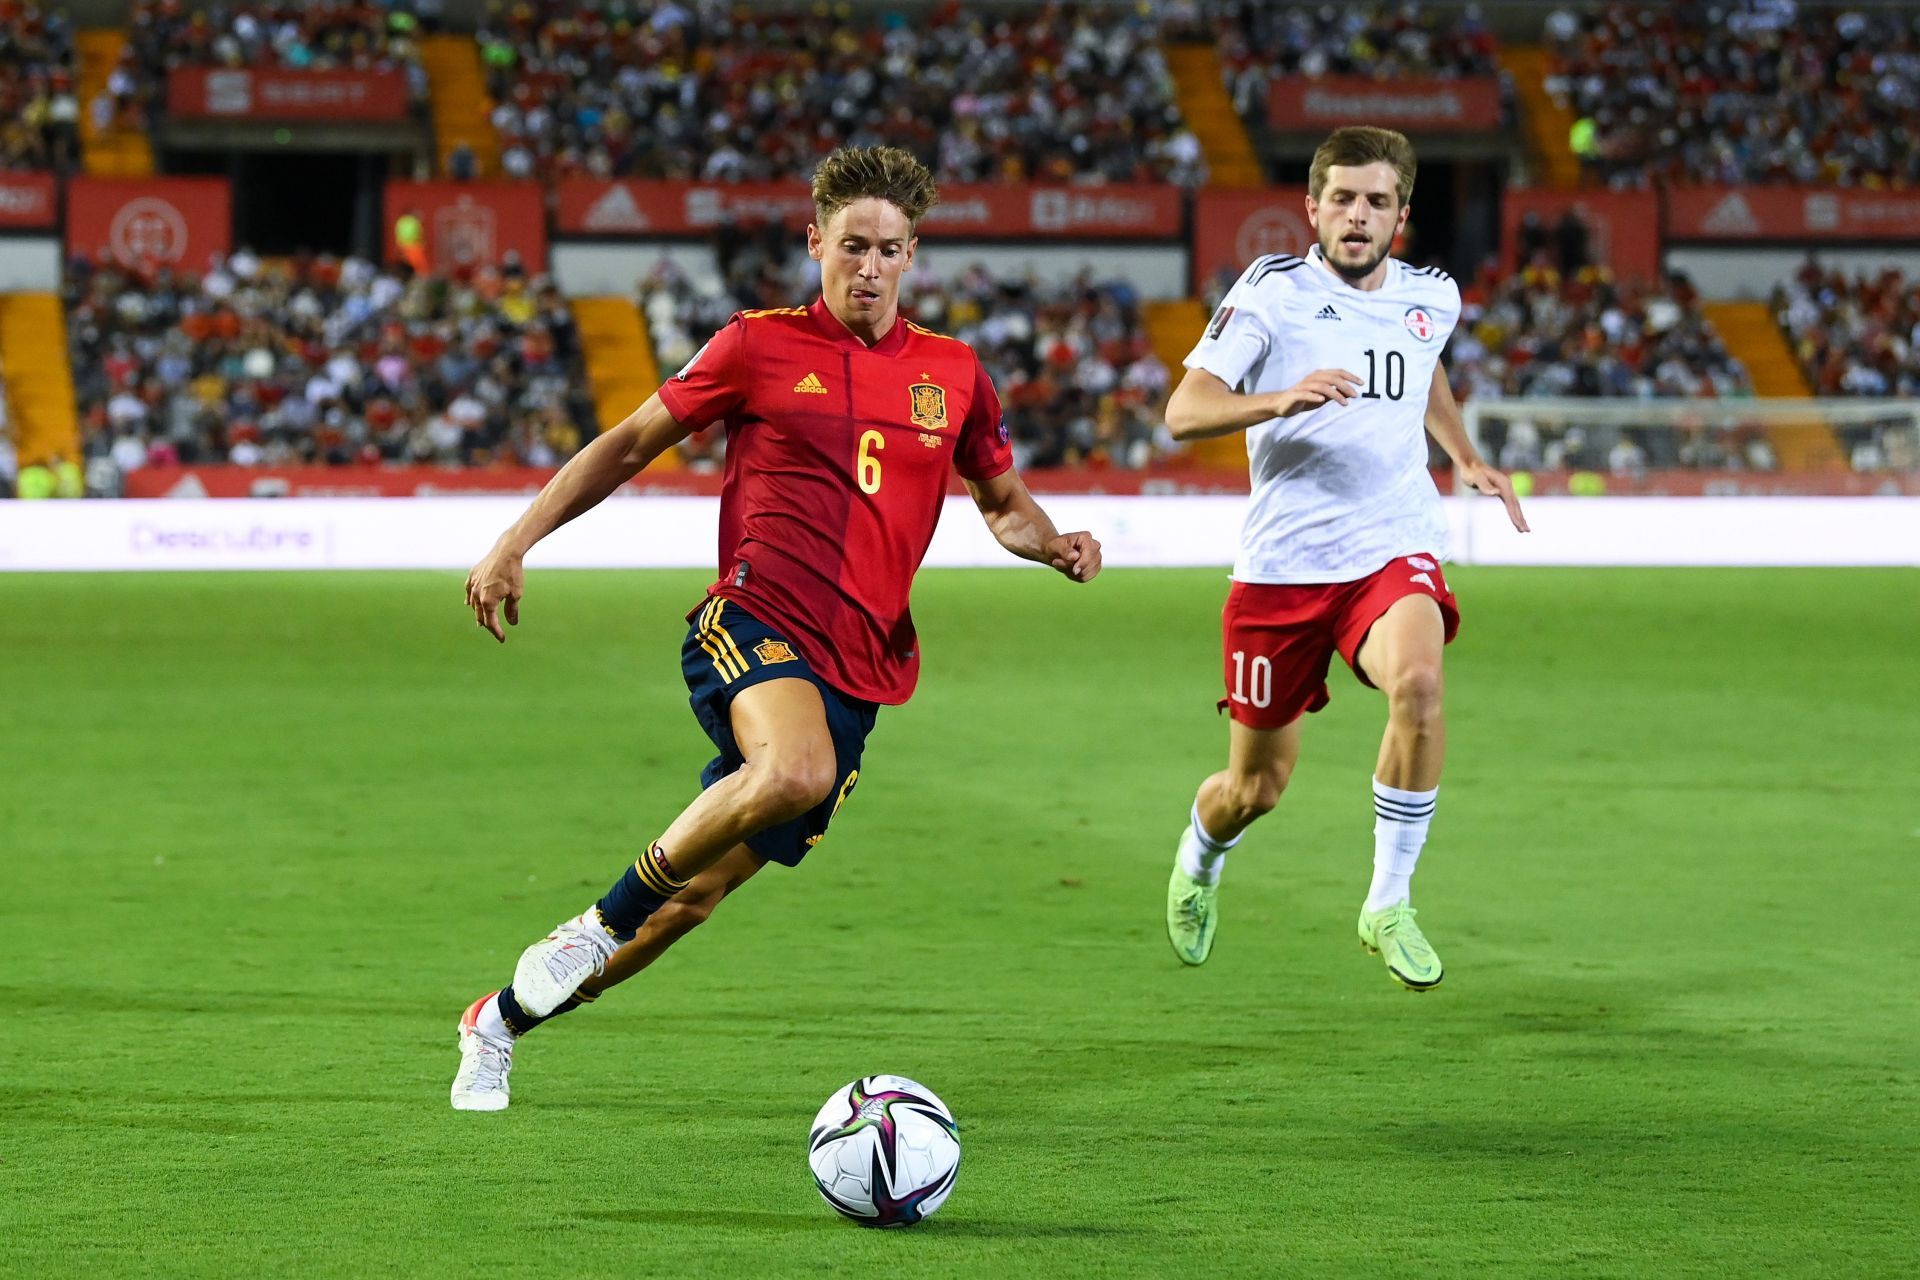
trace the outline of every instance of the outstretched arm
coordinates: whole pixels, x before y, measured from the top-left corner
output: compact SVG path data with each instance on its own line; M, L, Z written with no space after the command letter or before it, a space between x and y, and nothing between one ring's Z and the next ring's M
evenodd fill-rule
M968 490L997 541L1011 553L1022 558L1048 565L1078 583L1089 581L1101 570L1101 545L1090 533L1082 531L1060 534L1015 470L1011 468L986 481L967 481Z
M1166 408L1166 422L1173 437L1185 441L1227 435L1272 419L1291 416L1318 407L1330 401L1345 405L1358 393L1362 382L1350 372L1332 369L1316 371L1285 391L1251 394L1236 391L1217 375L1201 368L1191 368L1171 395Z
M490 552L471 572L466 587L467 602L478 624L503 644L507 636L500 618L503 604L505 625L518 624L518 604L523 592L523 559L528 550L552 531L599 504L662 453L689 434L654 395L613 429L598 436L566 463L514 524L501 535Z
M1489 466L1478 454L1469 438L1442 363L1436 363L1425 419L1426 430L1453 460L1459 479L1481 493L1500 497L1515 528L1523 533L1530 530L1508 477L1502 472Z

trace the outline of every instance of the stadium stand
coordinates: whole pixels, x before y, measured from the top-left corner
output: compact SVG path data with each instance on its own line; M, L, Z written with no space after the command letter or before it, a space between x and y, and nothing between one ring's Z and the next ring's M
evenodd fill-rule
M7 373L8 418L20 459L25 462L77 457L79 449L73 382L64 337L60 299L51 292L26 291L0 294L0 365Z
M79 97L83 105L82 143L85 172L96 177L134 177L150 175L156 170L139 85L127 53L127 38L120 29L82 29L76 41L80 78Z
M405 70L414 103L425 104L430 84L420 53L421 16L418 5L404 0L371 4L345 0L309 0L255 3L205 10L174 0L136 0L129 13L124 66L132 81L133 109L147 122L163 107L167 71L182 66L263 67L299 69Z
M1614 281L1603 271L1589 267L1567 276L1554 269L1534 267L1518 272L1486 290L1484 298L1466 297L1461 326L1448 350L1449 367L1457 395L1480 399L1538 396L1611 397L1733 397L1753 394L1750 374L1728 351L1702 312L1698 294L1683 275L1648 285Z
M615 295L573 298L572 310L579 329L583 360L600 431L618 424L657 390L661 381L645 317L630 298ZM670 465L676 455L667 456L654 465Z
M491 178L499 174L499 145L491 120L492 103L473 40L459 34L429 34L420 41L421 62L428 79L438 160L441 173L460 179Z
M116 475L148 465L200 462L254 464L407 461L483 465L501 460L548 467L570 456L594 431L591 405L580 394L579 335L570 310L554 288L517 271L484 269L464 279L409 277L354 258L268 262L241 250L198 279L163 272L143 281L112 265L73 265L67 301L85 446L96 491L107 489Z
M1226 87L1226 76L1216 44L1191 40L1166 46L1167 65L1173 78L1178 109L1200 145L1208 186L1243 189L1261 187L1266 179L1247 129Z
M1667 5L1609 4L1593 10L1558 9L1546 19L1545 39L1551 54L1546 89L1591 127L1592 141L1582 158L1586 178L1620 188L1679 182L1874 185L1920 183L1920 145L1911 124L1920 105L1920 17L1909 6L1801 8L1789 0L1744 0L1734 4L1682 0Z
M61 11L50 12L5 0L0 3L0 170L71 170L80 158L80 102L77 94L74 32Z
M1217 37L1222 72L1237 110L1251 123L1264 123L1269 85L1277 78L1352 76L1376 80L1449 79L1467 76L1503 77L1496 38L1474 8L1429 11L1416 4L1348 7L1277 5L1260 0L1210 0L1203 6ZM1512 113L1512 86L1504 86L1509 120Z
M751 181L802 176L837 142L885 142L913 148L947 181L1169 181L1192 185L1205 177L1201 145L1181 120L1151 14L1079 4L980 14L950 0L911 23L896 14L869 25L827 22L801 12L758 13L714 0L637 5L627 20L553 0L493 10L477 35L491 90L503 172L512 177L580 175Z
M1893 267L1873 275L1850 275L1809 262L1773 292L1772 309L1808 379L1818 394L1829 396L1920 396L1920 283Z
M1162 413L1171 382L1170 371L1154 352L1136 294L1124 281L1098 279L1089 271L1063 286L1048 287L1029 280L997 278L979 266L915 290L912 306L922 323L966 341L978 351L1000 393L1020 466L1089 465L1139 469L1177 449L1164 427Z
M474 33L438 34L439 0L247 4L199 10L186 0L134 0L126 31L74 30L61 15L0 1L0 168L151 174L148 130L174 66L400 67L431 110L444 177L798 179L834 144L886 141L914 147L950 182L1037 181L1260 185L1250 134L1276 77L1356 76L1379 80L1492 76L1507 86L1508 125L1543 159L1542 133L1585 115L1597 139L1584 176L1624 187L1699 180L1903 185L1920 179L1911 123L1920 102L1920 19L1895 11L1797 10L1786 0L1731 0L1719 39L1707 4L1563 6L1546 19L1540 48L1503 45L1472 6L1381 5L1347 10L1229 0L979 7L946 0L914 16L758 10L717 0L637 0L611 7L532 0L491 6ZM514 269L420 279L349 257L263 262L241 250L204 278L75 264L62 302L51 294L0 298L0 357L8 365L12 444L21 458L89 455L105 492L114 473L154 461L554 463L631 409L736 309L789 304L816 288L787 231L729 226L713 243L722 285L697 284L666 257L633 297L574 298ZM1681 275L1640 285L1566 256L1545 226L1522 223L1518 272L1469 291L1466 319L1448 355L1457 393L1484 402L1542 397L1649 398L1915 394L1920 307L1903 276L1848 277L1809 266L1764 303L1702 299ZM999 383L1023 464L1142 467L1174 453L1159 415L1178 363L1233 272L1186 296L1142 301L1110 271L1055 288L974 268L942 279L909 278L907 314L975 343ZM1236 465L1245 458L1237 437L1177 451L1182 464ZM723 441L690 440L677 461L698 468L716 463ZM1825 426L1808 429L1803 463L1839 455Z

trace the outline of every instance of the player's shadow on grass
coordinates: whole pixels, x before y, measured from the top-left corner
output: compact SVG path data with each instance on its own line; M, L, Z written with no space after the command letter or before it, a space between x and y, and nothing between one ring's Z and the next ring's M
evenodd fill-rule
M573 1217L583 1220L716 1229L726 1231L753 1228L783 1232L798 1231L814 1232L860 1230L859 1226L838 1220L823 1206L821 1212L715 1211L711 1210L647 1208L575 1210ZM1023 1239L1120 1238L1145 1234L1141 1229L1103 1225L1047 1224L973 1219L962 1216L934 1218L907 1231L874 1232L878 1235L936 1236L946 1238Z
M1057 1223L1053 1224L961 1218L936 1217L915 1228L913 1232L942 1237L1025 1240L1036 1239L1081 1239L1138 1237L1149 1234L1142 1229L1105 1225Z
M815 1213L757 1211L642 1208L626 1209L576 1209L571 1216L584 1221L631 1223L665 1226L700 1227L727 1230L754 1228L785 1231L840 1228L841 1224Z

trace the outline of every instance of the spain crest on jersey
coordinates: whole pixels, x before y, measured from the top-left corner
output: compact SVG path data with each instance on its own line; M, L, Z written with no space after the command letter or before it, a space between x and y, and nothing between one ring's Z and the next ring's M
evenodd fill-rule
M797 660L797 656L787 643L767 637L758 642L753 648L762 665L773 665Z
M944 430L948 425L945 388L932 383L915 383L910 388L912 424L925 430L936 431Z

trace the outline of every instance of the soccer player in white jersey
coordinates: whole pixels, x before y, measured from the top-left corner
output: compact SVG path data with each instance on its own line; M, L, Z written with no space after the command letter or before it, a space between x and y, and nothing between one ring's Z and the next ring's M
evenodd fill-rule
M1360 940L1404 987L1423 992L1442 981L1443 965L1415 922L1409 885L1435 809L1443 755L1442 652L1458 628L1458 608L1440 567L1449 527L1427 464L1426 432L1445 449L1464 483L1503 500L1516 528L1527 527L1508 478L1482 461L1468 439L1439 357L1460 314L1459 289L1445 272L1412 268L1389 255L1406 218L1416 167L1412 145L1397 131L1355 126L1335 131L1313 156L1305 208L1319 241L1306 257L1272 256L1253 262L1227 295L1192 354L1165 416L1174 436L1190 440L1246 430L1253 491L1223 616L1225 699L1231 718L1228 764L1202 782L1177 849L1166 918L1174 950L1190 966L1208 959L1218 920L1218 886L1228 851L1254 821L1275 807L1299 756L1302 716L1328 704L1327 673L1335 651L1387 700L1388 720L1373 778L1374 874L1357 924Z

